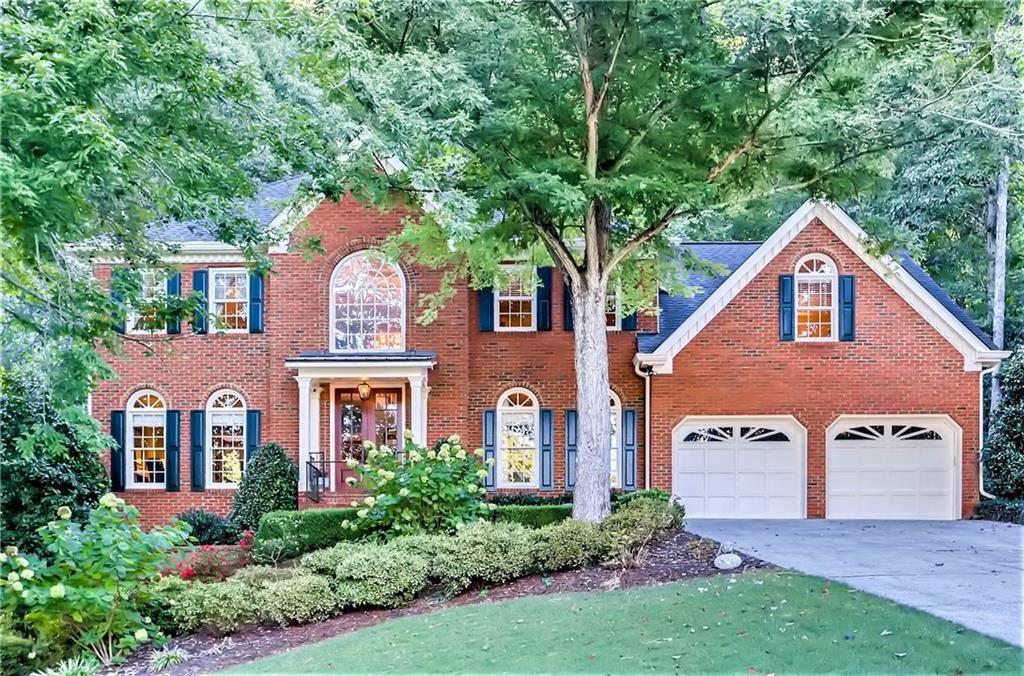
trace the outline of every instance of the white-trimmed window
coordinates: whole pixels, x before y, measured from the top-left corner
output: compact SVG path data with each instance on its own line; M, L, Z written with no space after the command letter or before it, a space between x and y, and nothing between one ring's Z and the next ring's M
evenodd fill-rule
M621 441L621 430L622 410L620 401L617 395L613 391L610 394L610 484L612 488L620 488L622 479L620 475L620 455L622 446Z
M837 267L831 259L821 254L811 254L800 259L796 267L796 340L812 342L835 341L837 336L836 318L838 314L835 307L837 286Z
M362 251L349 255L337 265L331 278L331 350L337 352L386 351L399 351L405 348L405 310L406 288L404 276L398 266L379 253L371 251Z
M246 423L246 407L241 395L231 390L221 390L214 393L207 402L206 416L207 420L206 438L207 442L207 485L214 487L236 487L241 480L245 467Z
M140 295L139 300L141 305L163 300L167 295L167 276L165 271L160 270L147 269L138 272L140 284ZM166 325L162 323L157 324L155 316L153 312L140 312L140 308L132 307L127 311L126 324L129 333L159 334L166 332Z
M621 305L621 295L617 286L608 290L606 297L605 308L606 326L609 331L616 331L621 329L622 314Z
M166 459L167 449L166 426L166 405L161 396L152 390L143 390L134 394L129 400L126 411L126 443L127 447L126 460L128 464L126 475L126 488L132 489L147 488L161 489L166 487Z
M209 270L210 280L210 312L214 317L214 330L227 333L238 332L247 332L249 328L249 272L244 269L213 268Z
M534 281L524 268L517 266L506 266L502 277L494 288L495 331L536 331L537 322Z
M521 388L514 388L504 393L499 399L497 410L497 488L525 488L538 486L539 449L539 406L536 397L528 390Z

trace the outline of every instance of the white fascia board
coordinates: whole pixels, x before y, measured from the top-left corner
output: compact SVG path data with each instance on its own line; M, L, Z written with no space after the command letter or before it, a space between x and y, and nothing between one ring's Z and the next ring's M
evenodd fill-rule
M434 360L424 360L396 362L383 360L379 361L368 360L364 361L342 362L323 360L296 359L285 361L285 368L297 370L296 377L323 380L339 378L371 379L378 378L396 378L423 377L436 364Z
M843 210L834 204L809 199L787 219L717 290L652 353L637 353L635 363L653 367L655 373L671 373L671 360L774 259L809 224L817 218L824 224L952 345L964 355L964 369L971 371L981 369L981 364L1004 358L1007 353L991 351L909 274L892 256L877 257L867 251L868 235Z

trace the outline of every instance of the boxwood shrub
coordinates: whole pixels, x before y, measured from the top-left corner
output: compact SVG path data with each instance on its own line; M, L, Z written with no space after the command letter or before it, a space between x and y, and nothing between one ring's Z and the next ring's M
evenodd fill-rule
M536 528L563 521L570 518L572 514L572 504L557 504L555 505L506 505L497 507L493 512L494 521L501 523L516 523L531 527Z
M257 535L257 547L263 549L280 549L280 558L293 558L307 552L330 547L337 543L353 539L358 533L343 525L347 520L355 519L356 508L327 508L298 511L294 510L270 512L261 518Z
M1024 525L1024 500L991 499L982 501L975 507L974 518L1013 523Z

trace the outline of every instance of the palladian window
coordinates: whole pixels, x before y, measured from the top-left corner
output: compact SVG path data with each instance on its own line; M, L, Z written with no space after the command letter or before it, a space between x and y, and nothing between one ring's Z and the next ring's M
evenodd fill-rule
M346 257L335 269L331 282L331 349L336 352L397 351L404 349L405 299L405 282L400 268L379 253L364 251Z
M129 401L126 412L127 424L127 451L126 458L129 465L127 475L127 488L163 488L166 483L166 457L167 449L166 426L166 407L164 401L156 392L147 390L136 393Z
M211 396L207 405L207 422L208 428L206 437L209 445L208 453L207 484L214 487L233 487L240 482L245 468L246 418L245 403L240 395L230 390L220 390Z
M497 413L498 441L497 482L499 488L536 487L538 483L539 413L539 405L533 394L526 389L516 388L504 393L498 402Z
M796 268L796 341L830 341L836 338L836 322L837 314L835 310L837 279L837 268L833 261L824 255L812 254L801 259Z

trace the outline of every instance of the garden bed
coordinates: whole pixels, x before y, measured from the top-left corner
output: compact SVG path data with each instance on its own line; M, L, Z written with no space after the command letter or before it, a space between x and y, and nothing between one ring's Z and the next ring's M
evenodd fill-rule
M770 564L746 556L738 569L722 572L714 567L713 560L718 551L718 543L681 531L653 545L644 563L636 568L605 568L597 566L543 575L531 575L500 586L472 590L446 600L440 592L423 595L408 606L399 609L354 611L316 624L274 628L257 628L226 637L217 637L202 633L173 639L168 645L185 650L191 656L186 662L161 673L166 674L197 674L206 673L298 646L336 636L400 617L423 614L451 606L499 601L523 597L565 592L594 591L649 586L672 581L723 574L735 574L754 569L771 568ZM120 668L111 672L124 675L150 672L148 661L151 651L145 650L136 655Z

